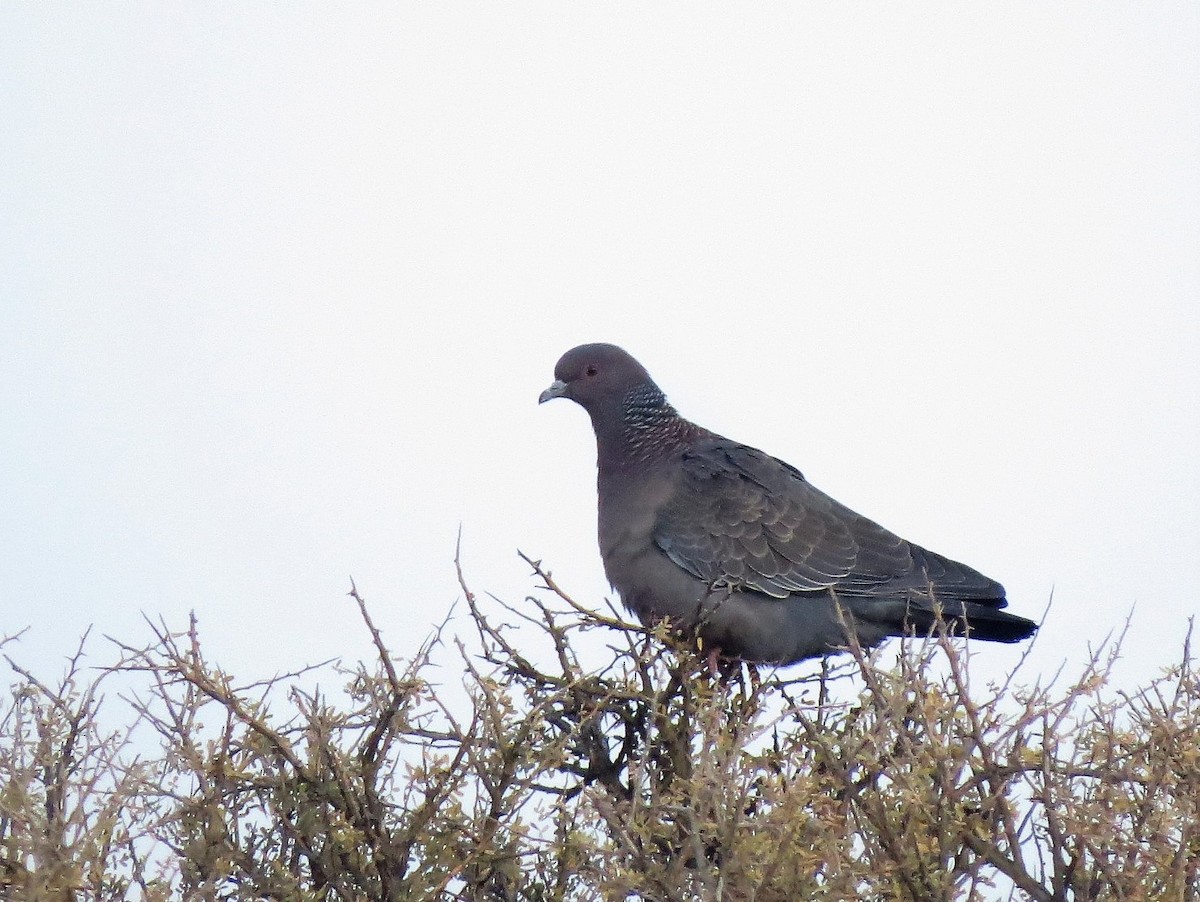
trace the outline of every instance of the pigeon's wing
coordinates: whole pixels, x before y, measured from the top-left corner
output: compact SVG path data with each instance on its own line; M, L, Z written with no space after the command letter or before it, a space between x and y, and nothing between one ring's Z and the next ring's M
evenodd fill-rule
M684 455L677 487L656 518L653 541L678 565L699 578L715 584L756 590L774 597L832 589L847 596L878 597L933 590L962 598L1003 599L1003 587L973 570L915 546L851 510L809 484L798 470L756 449L723 438L699 444Z

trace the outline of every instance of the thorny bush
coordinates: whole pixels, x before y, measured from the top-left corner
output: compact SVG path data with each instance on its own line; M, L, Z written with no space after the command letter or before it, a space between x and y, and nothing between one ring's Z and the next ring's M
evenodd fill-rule
M11 661L15 678L0 713L0 899L25 900L697 900L1200 900L1200 688L1186 645L1180 662L1138 693L1123 694L1105 686L1112 650L1067 684L970 687L963 643L937 638L910 641L894 665L855 649L804 679L734 667L714 679L686 643L576 603L531 560L538 592L519 606L479 600L464 584L468 628L455 638L446 624L407 662L392 656L357 590L351 592L377 652L376 660L336 672L345 688L331 697L314 688L310 670L244 686L205 658L195 624L179 633L157 624L145 648L117 643L119 661L98 677L87 675L77 654L63 679L50 685ZM102 704L106 679L135 687Z

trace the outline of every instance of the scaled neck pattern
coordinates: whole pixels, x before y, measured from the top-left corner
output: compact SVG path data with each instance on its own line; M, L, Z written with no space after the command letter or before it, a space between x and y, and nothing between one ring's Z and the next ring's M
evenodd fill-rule
M650 381L632 388L622 399L620 442L621 447L618 459L625 465L646 464L667 456L696 437L703 430L679 416L659 388Z

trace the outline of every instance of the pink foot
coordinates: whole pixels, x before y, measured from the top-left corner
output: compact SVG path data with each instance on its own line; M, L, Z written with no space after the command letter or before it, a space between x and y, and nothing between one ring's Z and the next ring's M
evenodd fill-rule
M709 651L706 658L708 666L711 676L715 678L719 677L719 669L718 665L721 649L714 645Z

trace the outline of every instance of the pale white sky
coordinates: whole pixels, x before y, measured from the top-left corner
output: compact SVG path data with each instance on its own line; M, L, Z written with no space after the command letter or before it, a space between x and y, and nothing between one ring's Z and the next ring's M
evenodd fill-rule
M215 6L198 4L4 4L0 18L0 634L33 628L13 655L52 674L86 625L136 643L143 611L180 626L194 608L213 657L249 676L329 657L370 654L345 593L352 573L396 652L408 655L458 596L451 563L458 525L473 585L516 602L532 588L515 549L544 558L562 584L589 602L606 591L594 542L593 444L585 415L569 404L535 405L561 351L582 341L616 341L641 358L685 416L797 464L815 484L908 538L971 564L1006 584L1014 611L1036 617L1056 593L1034 659L1047 672L1119 626L1136 602L1126 660L1140 678L1171 662L1199 598L1194 582L1200 534L1200 16L1196 4L943 5L461 4ZM990 647L975 660L1001 673L1017 652Z

